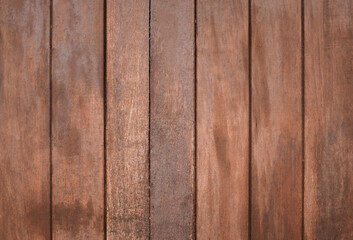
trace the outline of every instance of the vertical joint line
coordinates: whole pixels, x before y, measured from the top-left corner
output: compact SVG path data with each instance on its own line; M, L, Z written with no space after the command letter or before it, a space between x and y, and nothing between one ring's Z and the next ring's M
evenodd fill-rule
M103 108L104 114L103 118L104 124L103 134L104 156L104 239L107 239L107 184L107 144L106 140L107 132L107 0L104 0L103 5L103 92Z
M302 98L302 239L304 239L304 191L305 169L305 32L304 11L304 0L301 0L301 43L302 47L301 51L302 65L302 81L301 85L302 89L301 88Z
M193 239L195 239L196 240L197 236L197 0L194 0L194 164L193 168L194 180L194 205L193 222L194 234Z
M53 206L52 181L52 175L53 171L52 166L52 42L53 14L53 0L50 0L49 7L50 28L49 35L49 99L49 131L49 138L50 138L49 142L50 146L49 153L49 158L50 164L49 162L50 167L49 171L50 193L50 239L53 239Z
M252 56L251 58L252 52L252 34L251 13L251 0L249 0L248 3L248 56L248 60L249 60L248 64L249 72L248 71L249 79L249 112L249 137L248 135L249 141L249 150L248 155L249 153L248 178L248 194L249 198L248 203L249 204L248 209L248 239L251 240L251 230L252 232L251 225L252 220L251 218L252 210L251 212L252 204L252 176L251 172L252 168Z
M148 114L148 207L148 239L151 239L151 133L150 135L151 129L151 10L152 6L151 4L151 0L149 0L149 4L148 31L148 66L149 64L148 71L148 87L149 85L148 94L149 99Z

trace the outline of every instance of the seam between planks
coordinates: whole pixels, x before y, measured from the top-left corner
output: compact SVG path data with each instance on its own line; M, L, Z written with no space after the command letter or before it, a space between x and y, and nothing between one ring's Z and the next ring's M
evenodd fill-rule
M151 123L150 125L151 119L151 5L151 0L149 0L149 7L148 28L148 78L148 88L149 86L148 93L149 98L148 109L148 239L151 239L151 187L151 137L151 133L150 135L151 129Z
M103 117L104 127L103 131L104 131L103 135L104 157L103 155L104 167L104 174L103 172L104 178L104 187L103 185L104 193L104 223L103 221L104 227L104 239L107 239L108 234L107 233L107 144L106 140L107 136L107 0L104 0L103 5L103 110L104 112Z
M304 184L305 176L305 35L304 8L304 1L306 0L301 0L301 38L302 50L301 48L302 68L302 83L301 81L302 93L302 239L304 239L304 192L305 182Z
M251 172L252 168L252 56L251 58L252 52L252 37L251 10L251 0L249 0L248 3L248 57L248 65L249 73L248 71L249 79L249 97L248 95L249 101L249 137L248 135L249 141L249 153L248 151L249 156L248 175L248 190L249 200L248 205L249 203L248 210L248 239L251 240L251 231L252 231L251 227L252 201L252 196L251 192L252 188L252 176Z
M52 175L53 171L52 164L52 111L52 59L52 42L53 14L53 0L50 0L49 7L49 19L50 23L49 36L49 116L49 130L50 146L49 155L50 166L49 173L50 191L49 196L50 194L50 239L53 239L53 201L52 179Z
M194 211L193 215L194 219L193 218L194 230L194 235L193 239L196 240L197 238L197 0L194 0L194 164L193 168L194 172Z

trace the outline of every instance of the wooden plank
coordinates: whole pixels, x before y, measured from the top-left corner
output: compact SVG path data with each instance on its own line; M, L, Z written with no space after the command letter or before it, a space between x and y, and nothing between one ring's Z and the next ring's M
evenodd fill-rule
M197 239L248 239L248 211L249 195L248 191L249 165L249 86L248 13L248 0L237 1L231 0L214 1L210 0L199 0L197 5L197 139Z
M149 161L148 157L149 147L149 1L122 1L108 0L107 5L107 139L107 233L108 239L149 239Z
M150 66L151 82L150 143L151 148L150 153L151 211L151 239L191 239L193 235L194 223L194 191L194 121L195 117L194 100L194 2L186 0L175 1L171 0L151 0L151 33Z
M314 1L305 1L305 81L305 175L304 239L353 239L353 161L353 67L353 0L347 0L338 1L330 0L326 1L320 0Z
M252 48L252 164L251 173L252 177L251 202L251 238L256 239L301 239L302 233L302 97L301 24L301 2L296 0L281 1L269 0L255 0L251 2Z
M50 104L49 64L50 10L49 2L44 0L22 0L18 1L4 0L0 4L0 239L50 239L50 233Z
M53 0L53 7L52 94L52 160L53 174L52 178L53 224L53 239L103 239L104 235L104 121L103 93L104 63L104 7L103 0Z

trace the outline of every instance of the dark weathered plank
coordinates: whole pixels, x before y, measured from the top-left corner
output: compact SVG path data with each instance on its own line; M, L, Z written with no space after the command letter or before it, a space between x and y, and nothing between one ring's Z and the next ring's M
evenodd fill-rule
M50 97L49 70L49 38L50 34L49 15L50 11L49 2L44 0L2 0L0 4L0 239L50 239L50 123L49 102Z
M192 239L194 223L193 213L194 179L194 68L194 1L182 0L178 1L170 0L151 0L151 57L150 61L151 87L150 139L151 143L150 161L151 175L151 239Z
M248 208L249 196L248 192L249 152L249 94L248 9L248 0L239 1L229 0L216 1L210 0L198 0L197 5L197 137L197 232L198 239L248 239Z
M53 171L52 182L53 220L53 238L58 239L103 239L104 207L104 124L103 97L104 55L103 0L53 0L53 6L52 95L52 165Z
M301 2L296 0L281 1L269 0L253 0L251 5L252 37L252 163L251 173L252 177L251 235L253 239L300 239L302 234L302 113L301 42Z
M347 0L337 1L333 0L318 0L314 1L305 1L305 101L305 184L304 229L305 239L353 239L353 114L353 0Z
M107 145L107 233L108 239L148 239L149 233L149 162L148 158L149 130L149 1L122 1L108 0L107 5L107 137L106 141Z

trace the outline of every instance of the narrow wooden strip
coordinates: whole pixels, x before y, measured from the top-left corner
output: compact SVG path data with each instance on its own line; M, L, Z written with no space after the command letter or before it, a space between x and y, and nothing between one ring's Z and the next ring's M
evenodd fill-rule
M253 0L251 5L252 37L252 167L251 171L252 178L251 235L253 239L301 239L302 231L302 116L301 39L301 1L293 0L284 1L266 0Z
M150 161L151 167L151 239L191 239L193 235L194 216L193 212L194 204L193 200L194 190L194 121L195 117L194 100L194 7L194 1L184 0L177 1L171 0L151 0L151 57L150 61L151 85L151 120L150 127L151 155Z
M210 0L198 0L197 5L197 215L197 239L248 239L248 211L249 195L248 191L249 155L249 79L248 0L235 1L231 0L214 1Z
M41 0L3 0L0 4L0 239L50 239L50 233L50 115L49 110L50 106L49 63L50 10L49 1Z
M103 0L53 0L53 13L52 92L52 142L53 146L52 155L53 172L52 181L53 188L52 192L53 202L53 239L103 239L104 235L103 225L104 221L104 136L103 91L104 36L103 31Z
M329 1L317 0L315 1L305 1L305 94L306 110L305 115L305 199L304 214L305 226L304 239L353 239L353 139L353 24L353 0Z
M149 239L149 161L148 157L149 141L149 12L149 2L125 0L121 1L108 0L107 5L107 140L107 233L108 239Z

